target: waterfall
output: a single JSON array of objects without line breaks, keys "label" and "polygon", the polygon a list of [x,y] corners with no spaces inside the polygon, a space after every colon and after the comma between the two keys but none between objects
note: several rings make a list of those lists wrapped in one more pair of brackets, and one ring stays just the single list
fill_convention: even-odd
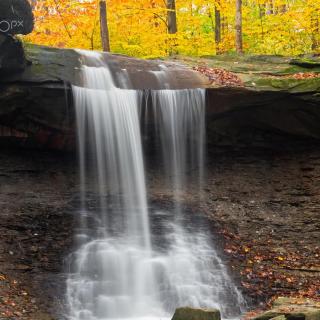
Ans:
[{"label": "waterfall", "polygon": [[226,271],[226,267],[216,252],[210,230],[206,222],[199,217],[188,217],[184,211],[181,202],[189,184],[194,186],[193,190],[199,194],[203,185],[205,161],[205,89],[188,89],[186,90],[160,90],[151,92],[154,122],[164,164],[164,170],[167,182],[166,189],[172,193],[175,203],[171,220],[171,232],[167,231],[170,236],[170,248],[165,259],[165,265],[175,297],[171,306],[189,306],[207,308],[217,308],[227,317],[239,315],[244,304],[243,297]]},{"label": "waterfall", "polygon": [[201,89],[195,89],[191,90],[161,90],[151,92],[154,119],[155,127],[161,143],[162,157],[165,163],[165,176],[169,179],[168,186],[172,191],[178,203],[178,198],[179,192],[183,190],[188,178],[198,176],[199,178],[198,184],[201,186],[203,182],[204,158],[205,134],[205,90]]},{"label": "waterfall", "polygon": [[81,208],[79,214],[79,225],[75,232],[77,249],[69,256],[70,271],[67,283],[67,298],[70,320],[145,319],[155,319],[170,318],[177,306],[218,307],[226,318],[239,314],[243,302],[241,294],[233,283],[215,249],[210,233],[202,219],[184,212],[179,198],[190,176],[197,176],[200,187],[203,176],[205,126],[204,122],[205,94],[203,90],[165,90],[151,92],[155,127],[162,150],[162,157],[164,161],[164,174],[173,193],[175,204],[171,211],[148,206],[143,148],[142,143],[140,109],[142,102],[142,92],[117,88],[111,73],[101,54],[92,52],[81,52],[83,61],[81,85],[72,86],[76,111],[80,166]]}]

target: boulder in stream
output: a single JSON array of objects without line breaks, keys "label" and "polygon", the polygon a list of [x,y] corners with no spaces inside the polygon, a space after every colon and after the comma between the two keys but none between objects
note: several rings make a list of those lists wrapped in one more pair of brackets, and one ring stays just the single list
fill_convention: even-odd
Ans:
[{"label": "boulder in stream", "polygon": [[216,309],[200,309],[188,307],[180,307],[182,308],[177,308],[172,319],[173,320],[220,320],[221,318],[220,311]]}]

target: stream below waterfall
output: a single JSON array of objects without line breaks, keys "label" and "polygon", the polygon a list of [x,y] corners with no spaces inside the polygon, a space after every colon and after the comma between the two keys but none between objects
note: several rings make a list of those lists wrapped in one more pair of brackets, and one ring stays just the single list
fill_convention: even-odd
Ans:
[{"label": "stream below waterfall", "polygon": [[[202,187],[205,174],[205,91],[201,89],[185,90],[160,90],[147,93],[117,87],[103,55],[98,53],[81,51],[82,59],[82,77],[80,85],[73,86],[73,90],[77,121],[81,202],[78,227],[75,231],[76,250],[69,255],[70,272],[68,277],[66,298],[69,309],[68,318],[74,320],[141,319],[159,319],[170,318],[177,307],[187,306],[206,308],[218,308],[224,318],[239,318],[244,309],[245,302],[239,290],[228,273],[227,268],[218,253],[212,232],[205,219],[198,214],[187,212],[179,199],[186,185],[194,181]],[[163,168],[163,175],[174,199],[172,208],[164,209],[149,204],[144,149],[141,129],[151,117],[153,126],[153,131],[159,167]],[[130,83],[123,72],[121,83]]]}]

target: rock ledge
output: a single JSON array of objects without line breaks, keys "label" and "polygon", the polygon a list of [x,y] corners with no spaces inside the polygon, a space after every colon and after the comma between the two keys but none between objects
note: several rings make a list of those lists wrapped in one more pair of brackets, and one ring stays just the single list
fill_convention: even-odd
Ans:
[{"label": "rock ledge", "polygon": [[320,320],[320,303],[309,299],[291,298],[284,297],[280,297],[274,301],[272,309],[254,318],[254,320],[267,320],[271,319],[275,320],[275,319],[298,320]]}]

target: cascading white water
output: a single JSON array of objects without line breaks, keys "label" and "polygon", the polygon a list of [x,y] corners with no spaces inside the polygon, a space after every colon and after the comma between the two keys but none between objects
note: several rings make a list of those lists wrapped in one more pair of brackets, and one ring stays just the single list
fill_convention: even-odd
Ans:
[{"label": "cascading white water", "polygon": [[166,188],[171,191],[175,200],[175,206],[173,210],[171,239],[167,265],[170,266],[167,270],[170,277],[170,282],[177,294],[177,298],[173,301],[175,306],[185,306],[219,308],[224,316],[232,316],[239,315],[244,304],[243,296],[233,283],[226,270],[225,266],[215,250],[210,235],[210,231],[204,222],[186,220],[181,203],[183,197],[189,184],[198,185],[199,192],[203,184],[205,145],[205,90],[201,89],[187,90],[161,90],[151,92],[154,121],[160,142],[166,175],[167,184]]},{"label": "cascading white water", "polygon": [[195,175],[199,177],[199,185],[201,185],[203,180],[204,158],[205,132],[205,90],[201,89],[194,89],[192,90],[161,90],[151,92],[154,120],[158,136],[160,137],[162,149],[162,156],[165,163],[166,177],[169,178],[168,187],[173,188],[173,194],[177,197],[179,192],[183,190],[187,182],[188,177],[194,178]]},{"label": "cascading white water", "polygon": [[[127,318],[133,315],[140,316],[162,310],[157,299],[153,297],[153,288],[156,284],[152,272],[152,264],[148,262],[152,259],[143,160],[138,114],[139,92],[116,89],[110,71],[103,63],[99,54],[85,53],[85,58],[90,61],[90,67],[83,65],[83,87],[73,87],[77,117],[79,144],[82,198],[81,223],[77,238],[83,242],[72,257],[74,269],[68,280],[67,292],[70,309],[70,319],[88,320],[114,318]],[[96,211],[92,213],[87,205],[88,195],[87,188],[91,180],[97,187],[96,193],[100,196]],[[95,226],[90,229],[90,223]]]},{"label": "cascading white water", "polygon": [[70,257],[71,268],[67,284],[67,296],[70,320],[96,320],[136,318],[152,319],[169,318],[177,306],[218,307],[227,316],[238,313],[243,302],[240,294],[228,275],[224,265],[214,249],[209,232],[203,223],[195,222],[184,213],[178,199],[178,193],[184,189],[190,167],[199,173],[203,167],[204,125],[204,94],[202,90],[159,91],[151,93],[157,129],[163,147],[166,175],[175,195],[177,205],[171,211],[148,208],[139,114],[141,92],[116,88],[110,72],[99,53],[82,52],[84,63],[82,70],[82,85],[73,87],[78,129],[80,167],[81,201],[80,221],[76,236],[78,248]]}]

